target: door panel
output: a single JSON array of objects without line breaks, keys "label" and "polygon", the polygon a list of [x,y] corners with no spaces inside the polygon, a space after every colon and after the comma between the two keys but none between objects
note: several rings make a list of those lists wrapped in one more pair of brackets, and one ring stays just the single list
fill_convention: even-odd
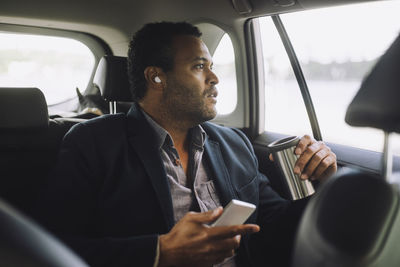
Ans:
[{"label": "door panel", "polygon": [[[381,167],[382,153],[336,144],[327,142],[327,144],[337,156],[338,166],[339,169],[345,167],[362,169],[364,171],[371,173],[380,173]],[[254,139],[253,144],[254,149],[259,162],[259,170],[269,178],[271,185],[277,192],[283,196],[286,196],[285,187],[283,183],[283,179],[274,164],[274,163],[269,160],[268,155],[269,155],[268,144],[278,139],[289,136],[283,134],[271,132],[265,132]],[[395,155],[393,163],[393,171],[400,172],[400,157],[396,156]]]}]

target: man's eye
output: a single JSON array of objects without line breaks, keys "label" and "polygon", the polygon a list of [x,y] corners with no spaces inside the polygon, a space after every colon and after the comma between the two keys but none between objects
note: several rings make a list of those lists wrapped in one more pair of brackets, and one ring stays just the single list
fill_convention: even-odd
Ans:
[{"label": "man's eye", "polygon": [[204,69],[204,64],[199,64],[194,67],[197,69]]}]

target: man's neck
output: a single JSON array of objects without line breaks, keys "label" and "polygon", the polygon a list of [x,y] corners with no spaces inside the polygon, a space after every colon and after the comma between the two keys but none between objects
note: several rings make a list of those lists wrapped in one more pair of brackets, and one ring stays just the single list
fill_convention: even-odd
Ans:
[{"label": "man's neck", "polygon": [[171,118],[168,113],[152,109],[147,106],[140,103],[141,109],[147,114],[158,124],[169,133],[174,143],[174,145],[178,151],[187,151],[188,145],[188,141],[189,131],[192,125],[187,125],[183,122],[181,120],[177,120],[177,118]]},{"label": "man's neck", "polygon": [[191,127],[185,125],[180,121],[175,118],[170,118],[167,113],[163,112],[159,112],[159,111],[148,108],[144,105],[140,104],[141,108],[147,114],[158,124],[164,129],[168,132],[172,139],[179,156],[181,165],[187,176],[189,157],[189,131]]}]

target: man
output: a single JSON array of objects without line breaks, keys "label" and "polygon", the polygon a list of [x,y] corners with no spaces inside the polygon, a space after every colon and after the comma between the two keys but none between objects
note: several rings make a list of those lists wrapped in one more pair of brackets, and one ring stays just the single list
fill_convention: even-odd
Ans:
[{"label": "man", "polygon": [[[292,203],[279,197],[270,187],[267,179],[258,172],[257,161],[250,143],[240,131],[222,127],[206,122],[216,116],[217,77],[212,70],[212,59],[207,48],[200,38],[201,34],[197,28],[187,23],[163,23],[146,24],[134,37],[130,44],[128,69],[135,103],[127,115],[122,114],[103,116],[75,126],[66,136],[64,140],[54,178],[49,186],[46,209],[49,213],[46,224],[69,244],[93,266],[209,266],[223,262],[224,266],[249,266],[253,263],[254,242],[249,234],[262,231],[254,236],[274,246],[293,234],[303,203]],[[300,156],[296,170],[306,178],[313,176],[317,179],[325,177],[336,171],[335,155],[322,143],[316,142],[307,136],[301,139],[296,151]],[[232,199],[239,199],[257,204],[257,210],[248,220],[251,224],[226,227],[208,227],[222,214],[222,208]]]}]

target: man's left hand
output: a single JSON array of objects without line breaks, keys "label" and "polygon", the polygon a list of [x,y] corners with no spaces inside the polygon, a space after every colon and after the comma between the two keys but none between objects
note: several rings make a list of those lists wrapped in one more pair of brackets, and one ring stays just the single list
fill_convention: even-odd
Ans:
[{"label": "man's left hand", "polygon": [[[321,141],[317,141],[308,135],[304,135],[300,140],[295,150],[295,154],[300,156],[296,162],[294,169],[294,173],[299,174],[302,179],[323,180],[327,178],[333,174],[337,171],[337,165],[336,156],[331,150],[325,143]],[[270,159],[272,160],[272,155],[270,155]]]}]

